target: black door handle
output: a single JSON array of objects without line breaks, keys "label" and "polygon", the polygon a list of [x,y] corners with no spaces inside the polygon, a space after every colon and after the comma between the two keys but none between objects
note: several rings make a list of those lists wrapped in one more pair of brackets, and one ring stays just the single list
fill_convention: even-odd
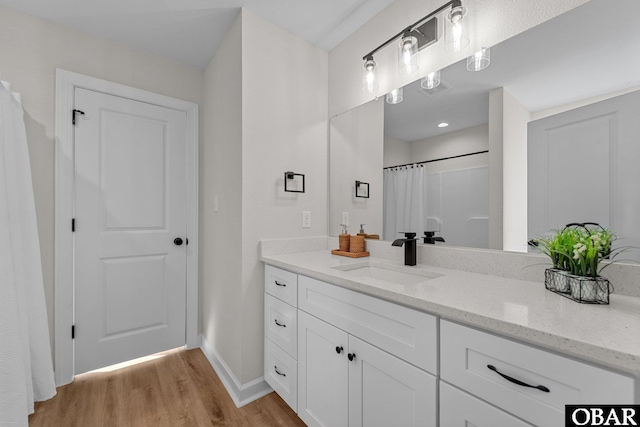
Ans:
[{"label": "black door handle", "polygon": [[356,354],[354,353],[348,353],[348,357],[349,361],[353,361],[356,357]]},{"label": "black door handle", "polygon": [[341,346],[336,346],[336,352],[339,354],[343,351],[343,347]]},{"label": "black door handle", "polygon": [[173,242],[174,242],[175,245],[179,246],[183,244],[183,239],[179,237],[177,238],[175,238]]},{"label": "black door handle", "polygon": [[521,381],[501,373],[492,365],[487,365],[487,367],[491,370],[495,372],[505,379],[515,384],[525,387],[535,388],[540,390],[544,392],[550,392],[550,391],[547,387],[540,385],[536,386],[530,385]]}]

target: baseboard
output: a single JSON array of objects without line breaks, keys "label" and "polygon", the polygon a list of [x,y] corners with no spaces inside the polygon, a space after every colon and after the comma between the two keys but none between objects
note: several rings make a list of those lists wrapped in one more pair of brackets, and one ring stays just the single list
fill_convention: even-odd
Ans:
[{"label": "baseboard", "polygon": [[274,391],[266,382],[263,376],[245,384],[241,384],[213,347],[204,336],[200,335],[200,346],[202,351],[217,374],[237,407],[241,407],[258,399]]}]

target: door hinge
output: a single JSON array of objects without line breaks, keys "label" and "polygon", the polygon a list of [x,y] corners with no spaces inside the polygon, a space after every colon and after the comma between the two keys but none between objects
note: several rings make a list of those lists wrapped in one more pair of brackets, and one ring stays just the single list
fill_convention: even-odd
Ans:
[{"label": "door hinge", "polygon": [[77,109],[73,109],[72,112],[72,125],[75,125],[76,123],[76,114],[84,115],[86,114],[82,111]]},{"label": "door hinge", "polygon": [[72,232],[75,232],[75,218],[72,218],[71,224]]},{"label": "door hinge", "polygon": [[71,338],[74,339],[75,339],[75,325],[72,325],[71,330]]}]

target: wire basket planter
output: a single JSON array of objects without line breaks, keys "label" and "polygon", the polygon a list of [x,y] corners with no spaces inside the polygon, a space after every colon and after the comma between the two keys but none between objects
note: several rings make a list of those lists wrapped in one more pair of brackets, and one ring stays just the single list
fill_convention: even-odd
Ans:
[{"label": "wire basket planter", "polygon": [[599,276],[593,277],[577,276],[562,270],[553,268],[545,269],[545,288],[553,292],[580,303],[593,304],[609,304],[609,296],[613,291],[613,287],[607,278]]}]

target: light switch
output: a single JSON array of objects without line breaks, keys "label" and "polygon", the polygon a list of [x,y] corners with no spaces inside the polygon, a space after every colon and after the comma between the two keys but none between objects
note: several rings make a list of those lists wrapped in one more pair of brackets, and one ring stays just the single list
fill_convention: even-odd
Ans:
[{"label": "light switch", "polygon": [[310,228],[311,226],[311,211],[303,211],[302,214],[302,227],[305,228]]}]

